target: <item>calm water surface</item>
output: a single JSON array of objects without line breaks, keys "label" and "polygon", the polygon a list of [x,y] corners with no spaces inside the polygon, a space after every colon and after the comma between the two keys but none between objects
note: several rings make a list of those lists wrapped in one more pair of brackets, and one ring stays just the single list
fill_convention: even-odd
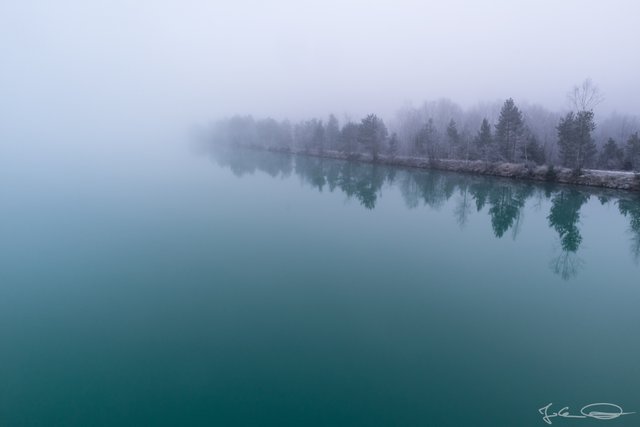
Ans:
[{"label": "calm water surface", "polygon": [[[573,414],[589,403],[610,402],[640,413],[640,270],[640,200],[636,195],[573,187],[551,186],[430,171],[417,171],[277,154],[220,150],[200,157],[190,154],[154,165],[154,157],[119,163],[106,168],[41,163],[37,178],[28,171],[4,171],[0,188],[0,426],[112,426],[116,425],[227,426],[545,426],[538,409],[553,401],[556,410],[568,405]],[[609,420],[552,418],[555,426],[640,425],[639,413]]]}]

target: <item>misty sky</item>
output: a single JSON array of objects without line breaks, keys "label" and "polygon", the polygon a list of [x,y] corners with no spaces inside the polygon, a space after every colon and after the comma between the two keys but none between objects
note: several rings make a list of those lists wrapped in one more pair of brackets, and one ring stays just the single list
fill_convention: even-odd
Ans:
[{"label": "misty sky", "polygon": [[640,9],[638,0],[604,1],[386,1],[188,1],[0,1],[0,109],[4,130],[31,126],[35,120],[55,130],[79,123],[106,128],[115,123],[134,127],[170,121],[181,123],[200,122],[237,112],[265,116],[300,118],[334,112],[340,117],[349,114],[355,118],[369,111],[388,116],[407,102],[417,105],[426,99],[447,97],[465,106],[512,97],[558,110],[565,108],[568,89],[590,76],[607,96],[601,110],[640,114],[638,42]]}]

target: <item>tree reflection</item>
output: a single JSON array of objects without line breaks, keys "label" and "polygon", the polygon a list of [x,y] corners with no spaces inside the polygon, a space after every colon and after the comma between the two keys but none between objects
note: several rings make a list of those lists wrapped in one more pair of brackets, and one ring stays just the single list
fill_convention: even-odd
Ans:
[{"label": "tree reflection", "polygon": [[490,191],[490,186],[483,183],[475,183],[470,186],[470,192],[472,196],[476,203],[476,208],[479,213],[487,203]]},{"label": "tree reflection", "polygon": [[212,159],[219,165],[223,167],[229,167],[236,176],[242,176],[246,174],[252,174],[257,170],[262,171],[273,177],[282,176],[288,176],[292,173],[293,167],[293,158],[291,154],[281,153],[265,152],[253,150],[240,150],[228,147],[213,145],[211,153]]},{"label": "tree reflection", "polygon": [[412,208],[417,207],[420,201],[431,208],[438,209],[452,196],[456,188],[449,176],[445,174],[431,170],[428,171],[416,170],[405,171],[405,176],[401,185],[401,191],[404,199],[408,207]]},{"label": "tree reflection", "polygon": [[500,185],[493,188],[489,191],[488,199],[490,207],[489,212],[494,233],[499,238],[503,236],[506,231],[513,226],[527,200],[533,194],[533,187],[529,185],[515,187],[511,185]]},{"label": "tree reflection", "polygon": [[559,240],[559,253],[553,256],[550,264],[552,271],[567,280],[576,276],[584,264],[578,254],[583,239],[579,228],[581,207],[590,199],[590,194],[595,194],[600,203],[607,204],[616,201],[620,213],[630,219],[631,252],[636,262],[640,262],[640,197],[620,198],[620,193],[557,186],[548,184],[535,186],[531,183],[421,169],[407,169],[357,162],[252,150],[242,150],[218,147],[210,153],[220,166],[229,167],[237,176],[262,171],[274,177],[287,176],[294,172],[302,182],[322,192],[339,190],[349,199],[354,198],[366,209],[375,209],[385,183],[397,186],[407,207],[413,209],[423,204],[433,209],[441,209],[452,197],[451,211],[460,228],[464,228],[474,212],[481,212],[486,206],[494,236],[501,238],[510,230],[515,241],[522,226],[525,205],[528,199],[536,196],[538,209],[542,208],[544,200],[550,200],[551,206],[547,218],[549,227],[557,233]]},{"label": "tree reflection", "polygon": [[460,227],[462,228],[465,226],[472,211],[472,197],[468,185],[462,185],[460,189],[460,196],[456,205],[454,212],[454,214]]},{"label": "tree reflection", "polygon": [[300,156],[296,158],[295,165],[295,172],[304,181],[320,191],[322,191],[327,182],[327,172],[324,167],[325,159],[318,157]]},{"label": "tree reflection", "polygon": [[552,205],[548,217],[549,225],[556,230],[559,236],[562,250],[560,254],[552,260],[551,264],[552,270],[566,280],[575,276],[580,269],[583,263],[577,255],[582,239],[578,225],[580,218],[580,209],[589,199],[589,195],[574,189],[563,189],[555,194],[552,198]]},{"label": "tree reflection", "polygon": [[368,209],[374,209],[378,195],[385,181],[385,175],[384,168],[378,165],[367,164],[351,162],[344,162],[342,166],[339,178],[339,188],[349,197],[354,197],[359,200],[362,205]]},{"label": "tree reflection", "polygon": [[618,206],[620,213],[629,218],[630,222],[629,232],[631,235],[631,253],[636,263],[640,262],[640,198],[636,198],[634,199],[620,199],[618,202]]},{"label": "tree reflection", "polygon": [[558,256],[552,258],[550,265],[553,272],[558,275],[563,279],[568,280],[575,277],[584,265],[584,261],[574,252],[562,250]]},{"label": "tree reflection", "polygon": [[589,196],[573,189],[563,190],[552,197],[552,206],[548,218],[550,226],[554,228],[558,233],[564,251],[576,252],[580,245],[582,238],[578,227],[578,223],[580,218],[580,208],[588,201]]}]

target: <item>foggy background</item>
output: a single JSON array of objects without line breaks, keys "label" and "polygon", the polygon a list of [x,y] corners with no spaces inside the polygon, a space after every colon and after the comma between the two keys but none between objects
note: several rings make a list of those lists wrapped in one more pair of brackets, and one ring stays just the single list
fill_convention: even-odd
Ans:
[{"label": "foggy background", "polygon": [[356,119],[371,111],[389,119],[400,107],[446,96],[467,109],[480,102],[492,102],[512,96],[517,103],[537,103],[555,111],[567,108],[566,92],[589,76],[604,93],[606,100],[596,111],[596,116],[614,111],[637,115],[640,111],[637,78],[640,60],[637,50],[639,3],[632,0],[602,1],[387,1],[189,1],[28,1],[0,1],[0,139],[6,156],[9,145],[25,148],[37,143],[54,152],[62,146],[82,147],[88,155],[94,150],[107,150],[182,137],[191,125],[238,113],[296,120],[331,113]]}]

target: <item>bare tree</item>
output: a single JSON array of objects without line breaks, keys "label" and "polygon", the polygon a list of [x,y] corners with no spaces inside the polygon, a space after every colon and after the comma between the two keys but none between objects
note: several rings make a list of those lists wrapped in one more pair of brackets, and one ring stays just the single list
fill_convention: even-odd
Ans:
[{"label": "bare tree", "polygon": [[570,104],[576,112],[583,111],[591,111],[598,105],[604,101],[604,96],[598,87],[593,82],[589,77],[580,85],[576,85],[567,95]]}]

